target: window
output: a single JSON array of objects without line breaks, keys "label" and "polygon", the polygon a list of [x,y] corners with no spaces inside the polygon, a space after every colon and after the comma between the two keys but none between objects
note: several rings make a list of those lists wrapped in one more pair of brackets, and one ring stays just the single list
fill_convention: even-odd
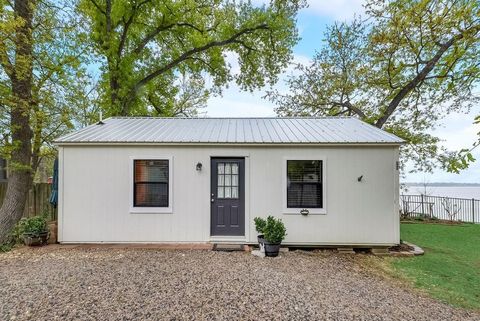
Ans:
[{"label": "window", "polygon": [[287,160],[287,208],[312,209],[318,209],[323,208],[323,160]]},{"label": "window", "polygon": [[140,160],[136,159],[134,162],[134,169],[133,174],[134,178],[133,182],[134,186],[133,205],[135,207],[157,207],[169,208],[169,175],[169,160],[160,159],[150,160]]},{"label": "window", "polygon": [[217,193],[217,197],[223,199],[239,199],[239,186],[238,182],[239,176],[238,174],[239,164],[234,162],[228,163],[220,162],[217,166],[217,180],[218,178],[217,186],[218,190]]}]

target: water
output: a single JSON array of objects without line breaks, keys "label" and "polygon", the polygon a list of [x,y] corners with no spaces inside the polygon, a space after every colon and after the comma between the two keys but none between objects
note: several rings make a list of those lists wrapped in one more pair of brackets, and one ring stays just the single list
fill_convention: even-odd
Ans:
[{"label": "water", "polygon": [[399,192],[402,194],[409,194],[413,195],[424,194],[431,196],[438,196],[458,198],[462,198],[471,199],[471,198],[480,199],[480,186],[427,186],[425,194],[425,186],[408,186],[407,190],[403,189]]}]

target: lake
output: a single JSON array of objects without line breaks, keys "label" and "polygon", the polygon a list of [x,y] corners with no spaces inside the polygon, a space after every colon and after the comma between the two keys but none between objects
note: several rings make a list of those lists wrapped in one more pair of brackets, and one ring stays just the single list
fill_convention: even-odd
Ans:
[{"label": "lake", "polygon": [[[471,199],[471,198],[480,199],[480,186],[426,186],[426,195],[435,196],[439,196],[460,198],[464,198]],[[403,194],[413,194],[411,195],[425,194],[425,190],[424,186],[407,186],[407,190],[402,189],[400,193]]]}]

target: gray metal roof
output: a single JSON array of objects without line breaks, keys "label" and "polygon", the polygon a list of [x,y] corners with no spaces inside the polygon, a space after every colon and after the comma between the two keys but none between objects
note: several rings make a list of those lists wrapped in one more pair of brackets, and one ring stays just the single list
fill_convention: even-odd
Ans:
[{"label": "gray metal roof", "polygon": [[352,117],[296,118],[170,118],[126,117],[115,117],[104,120],[102,124],[91,125],[57,139],[56,144],[85,144],[89,143],[106,144],[144,143],[177,144],[400,144],[404,141],[394,135]]}]

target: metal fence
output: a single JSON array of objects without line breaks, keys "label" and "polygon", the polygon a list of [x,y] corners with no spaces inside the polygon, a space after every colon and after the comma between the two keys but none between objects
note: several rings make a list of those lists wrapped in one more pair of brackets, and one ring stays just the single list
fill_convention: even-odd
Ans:
[{"label": "metal fence", "polygon": [[411,218],[426,218],[467,222],[480,223],[480,200],[474,199],[469,199],[446,197],[424,195],[400,195],[400,209],[402,217]]}]

